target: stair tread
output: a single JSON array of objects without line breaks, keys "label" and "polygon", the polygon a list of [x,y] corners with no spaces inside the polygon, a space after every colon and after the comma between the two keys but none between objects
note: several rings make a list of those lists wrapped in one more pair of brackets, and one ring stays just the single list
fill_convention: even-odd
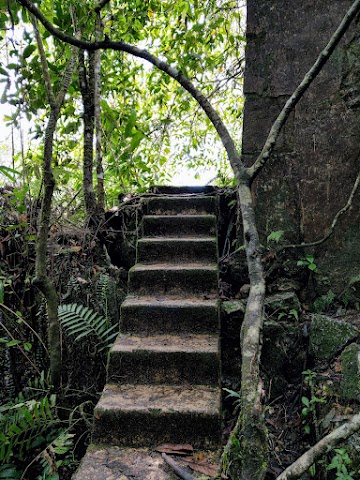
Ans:
[{"label": "stair tread", "polygon": [[170,262],[166,262],[147,264],[137,263],[129,270],[134,271],[159,271],[163,270],[172,271],[188,271],[204,270],[217,272],[218,268],[217,264],[210,262],[192,262],[181,264],[172,262],[168,261]]},{"label": "stair tread", "polygon": [[130,478],[140,480],[174,480],[179,478],[167,469],[166,464],[162,458],[160,453],[149,451],[149,448],[129,448],[114,446],[91,445],[82,461],[78,470],[71,479],[74,480],[98,480],[105,479],[110,480]]},{"label": "stair tread", "polygon": [[181,214],[180,213],[176,215],[167,214],[169,215],[155,214],[145,214],[142,219],[155,219],[161,221],[171,221],[172,219],[176,220],[181,219],[188,219],[193,220],[194,218],[205,219],[216,219],[216,215],[212,214],[185,214],[187,213]]},{"label": "stair tread", "polygon": [[144,337],[124,334],[126,335],[119,335],[115,343],[112,348],[112,352],[121,352],[121,353],[137,351],[168,352],[204,353],[218,353],[219,348],[218,343],[218,335],[201,334],[196,335],[192,334],[187,335],[183,334],[171,335],[156,335]]},{"label": "stair tread", "polygon": [[151,243],[149,242],[158,243],[164,242],[173,243],[179,242],[190,243],[204,243],[202,242],[210,243],[214,243],[217,241],[216,237],[208,236],[187,236],[181,237],[183,236],[175,237],[164,236],[158,235],[160,236],[148,237],[143,237],[137,241],[140,243]]},{"label": "stair tread", "polygon": [[122,304],[123,307],[138,306],[161,307],[179,308],[196,307],[202,308],[205,307],[211,307],[218,308],[218,299],[208,299],[200,298],[197,296],[183,295],[185,296],[158,296],[154,295],[134,296],[128,295]]},{"label": "stair tread", "polygon": [[96,411],[117,410],[132,412],[149,412],[153,410],[158,410],[165,414],[177,413],[204,414],[208,416],[220,416],[221,392],[220,388],[215,388],[199,385],[181,385],[177,386],[167,385],[135,385],[131,384],[119,385],[106,384],[103,393],[95,409],[95,417],[97,416]]}]

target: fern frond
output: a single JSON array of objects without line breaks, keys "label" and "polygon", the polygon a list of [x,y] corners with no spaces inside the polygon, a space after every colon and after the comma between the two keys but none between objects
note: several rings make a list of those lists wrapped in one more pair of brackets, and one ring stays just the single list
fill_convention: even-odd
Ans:
[{"label": "fern frond", "polygon": [[80,304],[63,304],[58,307],[58,312],[59,318],[63,326],[67,331],[69,335],[76,335],[75,340],[76,342],[87,336],[92,335],[96,337],[98,341],[97,345],[101,345],[99,351],[109,348],[118,333],[117,325],[109,326],[107,319],[90,308]]},{"label": "fern frond", "polygon": [[61,422],[52,412],[52,401],[46,396],[38,400],[29,400],[15,404],[7,404],[0,407],[0,442],[1,446],[0,451],[0,463],[4,462],[8,463],[16,450],[17,457],[21,459],[25,457],[25,452],[33,448],[40,437],[48,432],[49,428]]}]

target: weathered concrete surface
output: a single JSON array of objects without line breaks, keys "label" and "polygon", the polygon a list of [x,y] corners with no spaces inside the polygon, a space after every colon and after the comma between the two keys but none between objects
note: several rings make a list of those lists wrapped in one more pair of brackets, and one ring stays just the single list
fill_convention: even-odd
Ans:
[{"label": "weathered concrete surface", "polygon": [[335,355],[339,354],[344,347],[350,342],[359,338],[360,330],[355,326],[344,321],[340,320],[324,315],[316,314],[312,316],[312,320],[310,328],[310,351],[317,359],[324,360],[331,360]]},{"label": "weathered concrete surface", "polygon": [[[260,175],[255,190],[258,217],[261,232],[264,236],[274,230],[285,230],[285,238],[290,241],[311,241],[322,237],[336,213],[346,202],[359,168],[360,104],[360,28],[358,24],[352,26],[324,69],[299,103],[284,128],[270,163]],[[273,121],[288,97],[314,62],[318,54],[327,43],[352,1],[305,0],[301,2],[293,0],[248,0],[248,15],[245,87],[246,100],[244,118],[243,157],[248,164],[258,155]],[[326,276],[330,276],[340,289],[358,270],[360,264],[359,193],[354,200],[354,208],[340,220],[334,239],[315,250],[315,257],[322,273],[316,277],[321,293],[327,290]]]},{"label": "weathered concrete surface", "polygon": [[[171,469],[162,458],[160,453],[146,449],[138,449],[124,448],[109,446],[92,445],[88,450],[86,455],[83,460],[77,473],[73,476],[73,480],[177,480],[179,477],[173,473]],[[199,457],[204,465],[206,461],[212,464],[217,464],[220,452],[208,452],[199,452],[193,457],[195,463]],[[201,474],[196,472],[192,472],[185,461],[180,457],[173,458],[179,466],[186,472],[193,475],[194,479],[205,477]]]}]

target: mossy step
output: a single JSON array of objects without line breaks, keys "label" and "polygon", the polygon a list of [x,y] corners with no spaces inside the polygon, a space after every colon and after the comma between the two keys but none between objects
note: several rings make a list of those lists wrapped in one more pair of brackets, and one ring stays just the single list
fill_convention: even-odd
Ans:
[{"label": "mossy step", "polygon": [[218,291],[218,270],[217,265],[205,263],[172,264],[168,263],[158,263],[149,265],[137,264],[129,270],[129,292],[146,295],[152,294],[155,295],[166,295],[193,294],[202,295],[206,297],[216,296]]},{"label": "mossy step", "polygon": [[200,214],[214,214],[216,210],[216,201],[215,197],[209,196],[193,196],[168,196],[150,197],[145,200],[147,205],[146,212],[147,214],[166,215],[189,214],[195,215]]},{"label": "mossy step", "polygon": [[217,333],[219,330],[219,322],[218,299],[205,300],[194,297],[182,297],[176,298],[163,296],[143,297],[134,297],[128,296],[123,303],[121,307],[121,331],[125,333],[131,333],[142,335],[181,333]]},{"label": "mossy step", "polygon": [[144,263],[173,261],[180,262],[193,262],[197,261],[210,262],[216,262],[218,257],[217,244],[217,239],[209,237],[189,238],[172,238],[161,237],[157,238],[143,238],[138,240],[137,247],[137,262]]},{"label": "mossy step", "polygon": [[93,437],[95,442],[118,445],[152,447],[162,443],[190,443],[195,448],[215,448],[219,445],[221,437],[221,417],[220,413],[221,401],[221,389],[202,386],[138,385],[107,385],[94,411],[94,432]]},{"label": "mossy step", "polygon": [[108,378],[110,383],[163,384],[197,384],[217,386],[219,382],[219,339],[217,335],[162,335],[143,337],[120,334],[111,350],[108,365]]},{"label": "mossy step", "polygon": [[217,188],[213,186],[208,185],[198,186],[165,186],[162,185],[150,187],[149,192],[156,194],[174,195],[195,194],[216,194]]},{"label": "mossy step", "polygon": [[72,480],[123,480],[127,479],[138,480],[178,480],[177,476],[171,472],[159,453],[150,451],[146,449],[123,448],[114,446],[98,445],[90,445],[76,473],[72,476]]},{"label": "mossy step", "polygon": [[143,232],[143,236],[148,237],[165,236],[169,237],[190,236],[216,236],[216,215],[144,215],[142,226]]},{"label": "mossy step", "polygon": [[[99,445],[91,444],[88,449],[85,456],[82,460],[77,472],[73,475],[72,480],[178,480],[179,478],[166,463],[158,452],[144,448],[129,448],[106,445]],[[196,458],[206,459],[213,464],[217,464],[220,456],[220,451],[196,451]],[[187,463],[178,457],[175,462],[187,471]],[[192,471],[192,476],[194,480],[198,478],[204,478],[203,474]]]}]

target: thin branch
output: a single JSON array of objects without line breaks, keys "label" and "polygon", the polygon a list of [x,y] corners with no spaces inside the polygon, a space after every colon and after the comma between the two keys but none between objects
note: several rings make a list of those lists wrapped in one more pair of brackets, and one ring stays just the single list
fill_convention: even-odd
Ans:
[{"label": "thin branch", "polygon": [[189,474],[184,470],[180,467],[177,464],[174,460],[164,453],[162,453],[162,457],[165,461],[173,470],[176,475],[180,478],[184,480],[194,480],[194,477],[190,474]]},{"label": "thin branch", "polygon": [[278,476],[276,480],[290,480],[300,478],[311,466],[316,460],[328,452],[330,452],[337,445],[348,438],[355,433],[360,430],[360,413],[355,415],[354,415],[350,421],[332,431],[307,451],[283,472]]},{"label": "thin branch", "polygon": [[31,326],[21,315],[14,311],[3,303],[0,303],[0,307],[4,308],[6,310],[13,315],[18,318],[19,323],[24,323],[38,339],[40,343],[43,347],[49,357],[49,353],[47,348],[43,341],[39,335]]},{"label": "thin branch", "polygon": [[303,248],[307,248],[317,246],[322,244],[326,242],[333,234],[337,223],[340,217],[350,209],[352,205],[353,199],[358,189],[360,182],[360,171],[357,176],[351,192],[348,199],[346,204],[336,213],[330,226],[326,233],[321,239],[308,243],[292,244],[281,247],[276,251],[280,252],[286,249]]},{"label": "thin branch", "polygon": [[335,32],[326,46],[319,55],[316,61],[288,100],[272,126],[261,152],[253,165],[247,169],[251,178],[254,179],[269,160],[277,139],[283,126],[296,105],[322,69],[337,45],[346,32],[350,24],[360,10],[360,0],[356,0],[346,14]]},{"label": "thin branch", "polygon": [[52,86],[49,69],[43,44],[38,27],[37,17],[33,17],[31,18],[34,30],[40,56],[41,63],[42,67],[46,90],[49,103],[52,108],[56,102]]},{"label": "thin branch", "polygon": [[99,13],[102,9],[103,8],[109,3],[110,3],[110,0],[100,0],[98,4],[96,5],[94,9],[95,13]]},{"label": "thin branch", "polygon": [[[51,34],[63,41],[79,48],[94,51],[100,49],[110,49],[118,51],[122,51],[147,61],[177,81],[201,106],[218,133],[226,151],[231,165],[236,175],[244,168],[234,142],[228,130],[218,114],[207,99],[181,71],[170,65],[165,61],[161,60],[146,50],[137,47],[122,41],[117,42],[109,40],[90,42],[78,39],[59,30],[48,20],[30,0],[17,0],[17,2],[23,6],[35,16]],[[360,0],[356,1],[360,4]]]},{"label": "thin branch", "polygon": [[12,334],[7,328],[4,324],[1,317],[0,318],[0,325],[5,331],[12,341],[16,342],[16,346],[17,348],[32,366],[36,372],[40,375],[40,372],[36,365],[34,363],[26,353],[23,348],[21,344],[18,344],[15,338]]}]

